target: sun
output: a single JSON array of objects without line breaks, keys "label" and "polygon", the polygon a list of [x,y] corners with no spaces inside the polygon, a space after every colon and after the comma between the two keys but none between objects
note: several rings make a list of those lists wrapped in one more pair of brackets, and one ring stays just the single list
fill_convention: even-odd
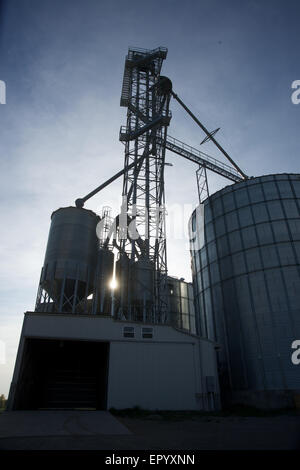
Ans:
[{"label": "sun", "polygon": [[110,283],[109,286],[111,290],[115,290],[118,286],[117,282],[115,278],[113,278]]}]

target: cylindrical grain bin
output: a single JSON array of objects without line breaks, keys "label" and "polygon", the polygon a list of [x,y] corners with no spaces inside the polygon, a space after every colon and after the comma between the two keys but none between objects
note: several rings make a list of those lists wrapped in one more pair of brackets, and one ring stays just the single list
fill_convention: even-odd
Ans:
[{"label": "cylindrical grain bin", "polygon": [[112,251],[107,248],[100,247],[98,250],[98,256],[96,272],[95,292],[93,300],[93,313],[98,314],[102,314],[111,315],[111,284],[113,276],[114,260],[114,255]]},{"label": "cylindrical grain bin", "polygon": [[226,187],[207,198],[192,215],[189,226],[190,233],[194,291],[199,334],[220,343],[219,358],[219,369],[223,396],[230,397],[231,401],[265,407],[278,407],[292,405],[294,396],[300,391],[300,367],[291,363],[292,342],[300,337],[300,174],[278,174],[252,178]]},{"label": "cylindrical grain bin", "polygon": [[51,216],[51,224],[45,258],[41,276],[39,293],[36,307],[37,311],[66,312],[77,313],[84,310],[87,297],[94,292],[95,284],[95,272],[97,264],[99,242],[96,235],[96,228],[99,218],[94,212],[81,208],[71,207],[57,209]]}]

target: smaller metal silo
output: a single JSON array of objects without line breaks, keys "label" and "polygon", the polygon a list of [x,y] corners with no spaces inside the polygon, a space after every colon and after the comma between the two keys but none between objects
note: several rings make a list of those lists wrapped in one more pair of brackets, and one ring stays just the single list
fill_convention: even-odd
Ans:
[{"label": "smaller metal silo", "polygon": [[116,278],[118,287],[117,287],[115,295],[116,302],[116,306],[115,311],[117,317],[122,318],[127,317],[128,303],[128,290],[129,268],[129,258],[125,253],[121,253],[116,263]]},{"label": "smaller metal silo", "polygon": [[181,316],[180,293],[180,281],[177,279],[168,277],[168,297],[169,317],[170,323],[176,327],[180,327],[181,323]]},{"label": "smaller metal silo", "polygon": [[135,262],[131,262],[126,254],[121,254],[116,264],[116,278],[118,283],[118,287],[116,291],[116,313],[119,318],[124,318],[136,321],[152,321],[153,317],[153,306],[155,275],[154,266],[152,262],[142,258]]},{"label": "smaller metal silo", "polygon": [[168,276],[167,282],[168,284],[168,297],[169,319],[170,324],[178,328],[186,330],[194,334],[196,333],[195,316],[193,293],[193,287],[191,283],[185,282],[182,278],[180,279]]},{"label": "smaller metal silo", "polygon": [[98,240],[96,234],[96,228],[99,218],[94,212],[81,208],[71,207],[57,209],[51,216],[51,224],[44,263],[42,270],[35,311],[50,312],[62,312],[79,313],[86,310],[88,296],[94,292],[98,252]]},{"label": "smaller metal silo", "polygon": [[154,287],[154,276],[155,274],[153,262],[145,259],[140,259],[134,263],[132,267],[131,278],[131,288],[132,302],[134,310],[134,320],[140,320],[147,321],[151,320],[153,309]]},{"label": "smaller metal silo", "polygon": [[98,251],[97,261],[97,265],[95,279],[95,291],[93,301],[93,313],[98,314],[111,314],[111,307],[110,283],[112,280],[113,275],[114,259],[114,253],[107,248],[100,247]]}]

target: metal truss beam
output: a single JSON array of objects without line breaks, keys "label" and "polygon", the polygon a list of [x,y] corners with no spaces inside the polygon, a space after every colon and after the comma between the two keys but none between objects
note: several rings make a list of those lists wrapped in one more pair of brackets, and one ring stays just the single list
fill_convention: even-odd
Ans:
[{"label": "metal truss beam", "polygon": [[221,162],[214,158],[202,152],[197,149],[190,146],[170,136],[167,137],[165,144],[166,148],[171,151],[175,153],[216,173],[232,181],[237,182],[243,181],[244,179],[237,170],[230,166]]}]

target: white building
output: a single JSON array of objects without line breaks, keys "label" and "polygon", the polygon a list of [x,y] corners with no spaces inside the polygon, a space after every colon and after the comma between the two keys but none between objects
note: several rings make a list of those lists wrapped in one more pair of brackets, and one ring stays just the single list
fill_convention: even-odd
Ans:
[{"label": "white building", "polygon": [[116,320],[108,316],[36,313],[28,311],[25,315],[9,398],[9,409],[74,408],[108,409],[112,408],[121,409],[136,407],[153,410],[210,410],[219,408],[219,389],[216,365],[215,343],[167,325],[155,325]]}]

